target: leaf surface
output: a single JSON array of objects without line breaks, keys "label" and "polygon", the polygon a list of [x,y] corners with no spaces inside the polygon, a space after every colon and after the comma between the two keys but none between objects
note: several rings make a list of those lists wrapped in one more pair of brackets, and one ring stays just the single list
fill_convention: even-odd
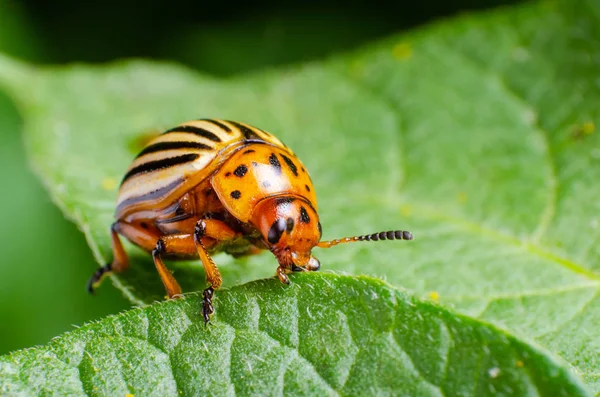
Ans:
[{"label": "leaf surface", "polygon": [[[220,117],[250,122],[281,137],[301,157],[315,182],[325,239],[395,228],[410,229],[417,238],[411,242],[359,244],[316,252],[325,270],[379,276],[420,296],[438,299],[469,315],[500,325],[527,339],[533,339],[573,364],[595,391],[600,391],[600,332],[595,324],[600,312],[597,296],[599,284],[600,194],[600,139],[596,129],[600,116],[599,5],[592,1],[541,2],[485,14],[469,15],[395,37],[328,61],[222,81],[173,65],[134,61],[109,65],[32,69],[0,57],[0,78],[20,104],[26,119],[26,138],[31,159],[57,203],[83,229],[99,262],[110,260],[109,232],[118,182],[139,147],[139,138],[152,129],[162,130],[191,118]],[[132,248],[133,269],[113,279],[135,304],[162,299],[163,289],[148,256]],[[218,254],[216,258],[228,286],[272,275],[277,263],[267,254],[240,261]],[[204,275],[198,263],[171,264],[186,292],[204,288]]]},{"label": "leaf surface", "polygon": [[276,280],[263,280],[221,291],[215,299],[217,313],[213,324],[206,329],[199,315],[200,297],[195,292],[183,299],[155,304],[110,317],[57,338],[47,346],[22,351],[0,358],[0,391],[3,395],[32,394],[81,395],[142,395],[146,396],[185,395],[367,395],[384,394],[429,396],[456,395],[544,395],[567,396],[585,395],[585,391],[570,371],[545,354],[493,327],[463,316],[458,316],[430,303],[411,298],[376,279],[331,275],[294,275],[292,286],[283,286]]}]

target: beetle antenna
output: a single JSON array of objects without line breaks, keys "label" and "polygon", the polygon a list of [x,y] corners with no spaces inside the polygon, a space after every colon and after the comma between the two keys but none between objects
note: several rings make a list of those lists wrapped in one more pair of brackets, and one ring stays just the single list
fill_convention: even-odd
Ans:
[{"label": "beetle antenna", "polygon": [[348,237],[326,241],[319,242],[317,246],[321,248],[329,248],[336,245],[346,243],[361,241],[368,241],[391,240],[413,240],[413,235],[408,231],[397,230],[395,231],[384,231],[367,235]]}]

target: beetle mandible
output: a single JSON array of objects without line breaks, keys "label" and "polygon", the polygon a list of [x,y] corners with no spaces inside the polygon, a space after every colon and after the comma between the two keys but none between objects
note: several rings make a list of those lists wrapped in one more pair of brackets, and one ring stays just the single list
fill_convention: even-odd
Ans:
[{"label": "beetle mandible", "polygon": [[119,234],[151,254],[169,298],[180,297],[182,290],[163,262],[163,257],[182,258],[199,257],[204,267],[209,287],[203,291],[202,315],[206,324],[214,312],[212,301],[214,291],[222,285],[221,276],[210,254],[222,251],[235,256],[249,255],[269,249],[280,263],[275,273],[282,283],[290,283],[287,274],[293,271],[318,271],[321,263],[310,253],[314,247],[327,248],[342,243],[361,241],[396,240],[412,240],[411,232],[397,230],[325,241],[321,241],[322,229],[317,210],[316,194],[310,176],[302,163],[286,145],[273,135],[245,123],[215,119],[201,119],[186,122],[163,133],[149,142],[131,164],[122,180],[117,199],[115,221],[111,227],[113,261],[99,268],[88,281],[87,289],[91,294],[109,272],[123,272],[128,266],[128,257],[120,240]]}]

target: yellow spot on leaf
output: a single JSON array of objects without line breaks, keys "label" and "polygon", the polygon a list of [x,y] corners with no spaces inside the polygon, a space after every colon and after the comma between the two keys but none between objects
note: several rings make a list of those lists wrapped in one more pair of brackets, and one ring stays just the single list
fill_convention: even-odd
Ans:
[{"label": "yellow spot on leaf", "polygon": [[124,396],[127,397],[134,397],[134,394],[128,393]]},{"label": "yellow spot on leaf", "polygon": [[400,212],[402,216],[410,216],[412,212],[412,208],[408,205],[402,205],[400,208]]},{"label": "yellow spot on leaf", "polygon": [[102,181],[102,187],[104,190],[111,191],[115,190],[117,186],[117,182],[115,179],[111,178],[104,178]]},{"label": "yellow spot on leaf", "polygon": [[437,291],[433,291],[429,293],[429,295],[430,299],[437,302],[438,300],[439,302],[439,293]]},{"label": "yellow spot on leaf", "polygon": [[407,60],[411,58],[413,53],[411,44],[407,42],[400,42],[393,47],[392,52],[393,56],[398,60]]},{"label": "yellow spot on leaf", "polygon": [[589,121],[590,122],[585,122],[582,126],[582,133],[585,135],[590,135],[594,133],[595,131],[595,125],[593,122]]},{"label": "yellow spot on leaf", "polygon": [[524,367],[524,362],[522,360],[518,360],[516,363],[516,367],[520,368]]},{"label": "yellow spot on leaf", "polygon": [[464,192],[459,192],[457,196],[457,199],[460,204],[465,204],[467,202],[468,198],[466,193]]},{"label": "yellow spot on leaf", "polygon": [[572,128],[571,135],[572,138],[577,140],[582,139],[593,134],[595,131],[595,126],[594,122],[590,121],[588,121],[578,125],[576,125]]}]

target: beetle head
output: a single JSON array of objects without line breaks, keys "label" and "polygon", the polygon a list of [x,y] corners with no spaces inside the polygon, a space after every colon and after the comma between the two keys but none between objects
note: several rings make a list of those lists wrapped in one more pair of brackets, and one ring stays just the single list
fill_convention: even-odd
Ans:
[{"label": "beetle head", "polygon": [[259,230],[265,243],[277,258],[280,264],[288,269],[300,271],[305,270],[318,270],[320,266],[319,261],[311,255],[312,248],[318,244],[321,237],[321,227],[318,216],[309,201],[298,196],[284,196],[270,197],[260,201],[254,208],[250,220]]}]

